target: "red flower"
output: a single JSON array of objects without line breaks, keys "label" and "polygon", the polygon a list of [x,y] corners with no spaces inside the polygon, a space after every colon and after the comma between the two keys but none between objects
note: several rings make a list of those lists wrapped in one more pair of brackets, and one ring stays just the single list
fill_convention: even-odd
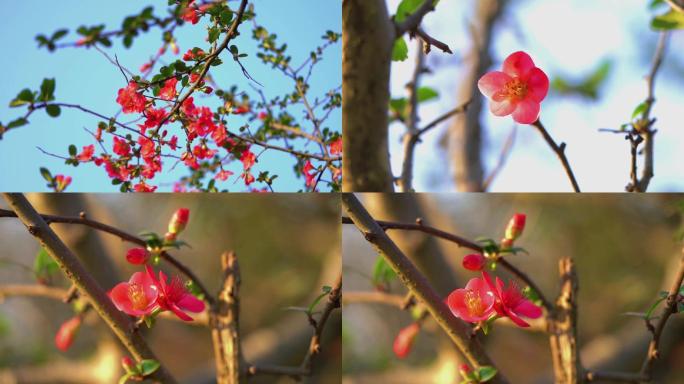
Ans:
[{"label": "red flower", "polygon": [[128,156],[130,153],[130,147],[126,140],[121,139],[117,137],[113,137],[113,152],[122,157]]},{"label": "red flower", "polygon": [[[316,181],[316,177],[317,173],[316,171],[309,160],[307,160],[304,165],[302,169],[302,172],[305,177],[305,183],[308,188],[309,188],[313,187]],[[315,171],[311,174],[310,171]]]},{"label": "red flower", "polygon": [[420,330],[420,325],[417,323],[412,323],[412,324],[400,330],[395,339],[393,345],[393,350],[396,356],[401,359],[405,358],[409,354],[411,350],[416,337]]},{"label": "red flower", "polygon": [[170,46],[173,54],[176,55],[178,55],[179,51],[179,48],[175,42],[175,40],[170,42]]},{"label": "red flower", "polygon": [[494,312],[495,296],[483,278],[473,278],[467,284],[465,288],[461,289],[457,289],[450,293],[447,299],[447,304],[453,314],[467,322],[476,323],[487,320]]},{"label": "red flower", "polygon": [[148,108],[145,113],[146,117],[146,120],[144,124],[144,128],[155,128],[160,125],[161,122],[166,118],[167,112],[162,108],[156,109],[152,108]]},{"label": "red flower", "polygon": [[132,264],[137,265],[141,265],[146,263],[149,258],[150,254],[145,248],[133,248],[128,250],[126,256],[127,261]]},{"label": "red flower", "polygon": [[176,78],[173,78],[169,79],[165,82],[163,87],[161,88],[159,93],[159,97],[164,100],[171,100],[175,98],[176,96],[176,86],[178,81]]},{"label": "red flower", "polygon": [[189,2],[186,8],[182,11],[182,15],[181,18],[186,21],[191,23],[194,25],[198,23],[199,19],[199,15],[196,9],[193,4],[194,0]]},{"label": "red flower", "polygon": [[222,170],[216,174],[214,178],[217,180],[226,181],[228,178],[229,177],[234,174],[232,171],[226,170]]},{"label": "red flower", "polygon": [[173,234],[177,234],[184,230],[189,220],[189,216],[190,212],[188,208],[180,208],[175,211],[168,225],[168,232]]},{"label": "red flower", "polygon": [[249,112],[250,110],[250,109],[249,105],[242,105],[233,109],[232,113],[238,115],[244,114]]},{"label": "red flower", "polygon": [[479,254],[470,254],[463,257],[462,263],[463,267],[468,270],[475,271],[481,271],[486,264],[486,259],[483,255]]},{"label": "red flower", "polygon": [[92,145],[84,146],[83,147],[82,152],[75,157],[81,162],[88,162],[92,160],[94,153],[94,145],[90,144]]},{"label": "red flower", "polygon": [[135,112],[140,113],[144,111],[146,102],[146,99],[144,95],[137,93],[138,89],[138,84],[134,81],[130,81],[126,88],[119,89],[117,100],[116,98],[117,103],[121,105],[123,109],[123,113],[133,113]]},{"label": "red flower", "polygon": [[241,178],[243,178],[246,186],[248,186],[251,184],[255,181],[255,177],[249,172],[246,172],[241,175]]},{"label": "red flower", "polygon": [[219,146],[223,146],[228,141],[227,131],[224,125],[222,124],[217,126],[216,126],[211,135],[211,136],[215,143]]},{"label": "red flower", "polygon": [[247,171],[255,164],[256,158],[255,154],[251,152],[249,148],[244,151],[243,152],[240,159],[243,164],[244,170]]},{"label": "red flower", "polygon": [[522,124],[532,124],[537,120],[540,112],[540,103],[546,97],[549,86],[549,80],[545,73],[534,65],[533,61],[527,53],[519,51],[507,57],[503,64],[503,72],[493,71],[486,74],[478,81],[478,86],[481,92],[492,101],[490,105],[491,112],[497,116],[505,116],[512,113],[515,121]]},{"label": "red flower", "polygon": [[515,213],[510,220],[507,226],[505,233],[505,238],[510,240],[514,240],[518,238],[522,233],[524,229],[526,220],[526,214]]},{"label": "red flower", "polygon": [[137,192],[150,193],[156,191],[157,187],[158,186],[152,186],[147,184],[143,181],[140,181],[139,183],[134,186],[134,191]]},{"label": "red flower", "polygon": [[130,315],[139,317],[151,314],[157,306],[157,300],[160,294],[155,280],[146,273],[142,272],[136,272],[131,277],[129,281],[120,283],[113,288],[108,294],[115,306],[120,310]]},{"label": "red flower", "polygon": [[205,145],[196,145],[193,149],[193,154],[199,159],[208,159],[213,157],[217,152],[216,150],[212,150],[210,149]]},{"label": "red flower", "polygon": [[494,308],[499,315],[508,317],[516,324],[521,327],[529,327],[529,324],[520,318],[521,316],[533,319],[541,317],[542,313],[542,309],[531,302],[527,300],[514,282],[510,280],[508,288],[505,288],[503,281],[498,276],[496,279],[496,286],[487,272],[483,271],[483,278],[491,291],[496,298],[496,302]]},{"label": "red flower", "polygon": [[61,192],[65,190],[70,184],[72,180],[73,179],[69,176],[65,176],[60,174],[59,175],[55,175],[54,180],[55,185],[54,188],[55,192]]},{"label": "red flower", "polygon": [[330,150],[330,154],[334,155],[338,155],[342,153],[342,143],[343,145],[342,137],[339,137],[331,142],[330,142],[329,146]]},{"label": "red flower", "polygon": [[161,310],[170,310],[181,319],[185,321],[192,321],[193,319],[184,312],[188,312],[199,313],[205,309],[205,304],[187,291],[180,277],[174,276],[171,280],[167,282],[167,277],[163,271],[159,271],[159,281],[155,278],[153,269],[147,264],[146,269],[148,277],[154,281],[159,290],[159,296],[157,301]]},{"label": "red flower", "polygon": [[[185,61],[198,60],[202,58],[205,54],[205,52],[201,49],[198,48],[194,49],[190,49],[184,54],[183,59]],[[191,80],[191,84],[192,83],[196,82]]]},{"label": "red flower", "polygon": [[260,111],[257,116],[259,120],[261,120],[263,121],[267,119],[269,115],[268,114],[268,113],[264,111]]},{"label": "red flower", "polygon": [[140,71],[141,73],[145,73],[150,71],[152,67],[152,63],[150,62],[146,62],[140,67]]},{"label": "red flower", "polygon": [[82,317],[77,315],[68,320],[62,324],[56,334],[55,339],[55,344],[58,349],[62,351],[66,351],[71,346],[78,331],[82,323]]}]

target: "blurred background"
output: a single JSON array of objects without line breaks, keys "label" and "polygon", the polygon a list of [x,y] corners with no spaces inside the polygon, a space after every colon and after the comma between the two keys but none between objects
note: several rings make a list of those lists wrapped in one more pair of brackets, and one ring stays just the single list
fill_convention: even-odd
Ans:
[{"label": "blurred background", "polygon": [[[185,207],[191,210],[189,224],[179,238],[192,245],[170,253],[194,271],[211,292],[218,292],[221,282],[220,254],[227,250],[235,250],[241,269],[241,328],[245,355],[248,360],[274,364],[300,365],[308,346],[312,331],[304,313],[286,310],[287,307],[307,307],[326,285],[332,286],[340,272],[339,200],[331,195],[261,195],[247,194],[225,195],[192,194],[178,195],[161,194],[153,196],[123,195],[33,194],[28,197],[39,212],[76,216],[83,210],[91,218],[135,234],[145,231],[165,232],[168,221],[176,208]],[[54,339],[57,328],[74,314],[70,307],[57,300],[23,297],[6,297],[0,306],[0,383],[18,377],[22,383],[114,383],[119,379],[121,349],[110,331],[91,310],[72,347],[65,354],[56,349]],[[215,383],[212,342],[209,329],[176,321],[158,320],[156,325],[144,335],[160,359],[182,383]],[[127,281],[132,273],[142,269],[126,263],[125,252],[133,246],[112,236],[78,225],[53,224],[59,235],[81,259],[105,289],[109,290],[119,281]],[[39,246],[16,218],[0,218],[0,284],[36,284],[32,269]],[[314,375],[307,381],[314,383],[339,383],[341,352],[340,332],[341,312],[335,310],[325,330],[321,353],[314,364]],[[250,381],[256,383],[293,383],[290,378],[261,377]],[[58,271],[51,284],[67,288],[68,284]],[[56,380],[58,373],[66,371],[71,380]],[[161,266],[166,272],[177,273],[162,262]],[[0,208],[7,208],[5,201],[0,201]]]},{"label": "blurred background", "polygon": [[[645,357],[650,336],[642,319],[627,315],[628,311],[645,313],[657,299],[660,291],[671,285],[681,256],[682,210],[682,195],[652,194],[647,195],[563,194],[407,194],[402,195],[358,194],[359,198],[375,219],[412,223],[419,216],[425,223],[472,240],[481,236],[500,240],[513,213],[526,213],[527,222],[523,235],[515,243],[528,251],[529,255],[521,253],[506,258],[534,279],[549,300],[555,301],[559,289],[558,260],[562,257],[573,257],[579,279],[579,341],[582,363],[588,369],[638,372]],[[388,305],[346,302],[344,306],[343,339],[343,382],[350,384],[375,383],[459,383],[458,367],[461,359],[453,345],[436,323],[430,319],[425,322],[411,353],[402,361],[392,353],[392,343],[399,330],[413,322],[410,313]],[[552,383],[552,368],[548,337],[542,332],[506,326],[497,321],[492,331],[484,340],[487,351],[511,383]],[[472,252],[445,241],[416,232],[389,230],[388,234],[426,276],[443,298],[477,275],[461,267],[462,257]],[[353,225],[343,225],[342,236],[345,294],[374,291],[373,268],[377,255]],[[654,383],[680,383],[684,381],[684,321],[681,314],[671,318],[662,339],[664,349],[655,369]],[[395,279],[389,286],[389,292],[403,296],[407,290]],[[506,280],[512,277],[499,267],[495,273]]]},{"label": "blurred background", "polygon": [[[482,97],[473,82],[485,71],[498,70],[506,57],[516,51],[525,50],[557,86],[552,86],[541,108],[541,120],[557,142],[567,142],[566,154],[583,191],[622,192],[629,179],[630,143],[620,134],[598,132],[600,128],[619,129],[622,124],[629,122],[633,111],[647,96],[645,76],[649,72],[659,33],[649,28],[653,16],[665,13],[669,7],[648,8],[651,1],[637,0],[468,0],[464,1],[441,1],[436,10],[425,17],[422,25],[428,34],[448,44],[455,54],[449,56],[434,48],[425,61],[430,71],[422,76],[421,85],[438,91],[439,97],[421,104],[419,114],[421,127],[473,97]],[[479,185],[490,175],[497,164],[507,140],[516,125],[510,116],[499,118],[489,113],[489,103],[485,101],[479,114],[473,109],[467,121],[461,116],[449,120],[422,137],[423,142],[417,146],[414,168],[416,190],[434,192],[465,189],[465,180],[479,179]],[[681,146],[684,136],[680,115],[684,74],[684,33],[674,29],[655,87],[656,100],[651,117],[657,117],[655,141],[655,173],[649,191],[683,191]],[[508,157],[501,170],[489,185],[489,191],[522,192],[571,191],[571,186],[557,158],[533,126],[519,125]],[[412,78],[417,50],[415,42],[407,39],[409,49],[408,60],[393,63],[391,87],[392,98],[406,97],[406,85]],[[401,122],[390,126],[390,153],[394,174],[400,174],[402,158],[401,137],[405,130]],[[395,13],[400,0],[387,0],[389,14]]]},{"label": "blurred background", "polygon": [[[108,0],[100,1],[67,0],[58,2],[27,0],[12,7],[13,18],[0,26],[0,45],[13,54],[0,56],[0,121],[5,124],[25,114],[25,108],[9,109],[8,104],[24,88],[38,89],[43,78],[56,78],[56,101],[77,104],[111,117],[121,109],[116,100],[117,90],[125,86],[120,70],[94,49],[64,48],[51,53],[37,46],[35,35],[49,34],[66,27],[72,32],[62,40],[70,43],[76,40],[75,29],[82,25],[106,24],[107,30],[119,28],[125,17],[140,13],[145,7],[153,5],[156,15],[166,15],[167,1]],[[61,155],[66,155],[69,144],[75,144],[79,148],[93,143],[93,138],[84,128],[94,131],[100,119],[73,109],[62,108],[62,114],[55,120],[42,111],[31,116],[30,124],[7,133],[0,144],[0,191],[46,191],[45,182],[38,171],[40,166],[48,166],[53,175],[62,173],[74,177],[70,192],[117,192],[104,170],[90,164],[75,168],[58,159],[42,154],[36,147]],[[338,1],[293,0],[287,2],[268,0],[253,0],[258,23],[277,35],[279,44],[287,43],[287,52],[292,58],[292,64],[298,66],[324,41],[320,38],[328,31],[341,32],[341,8]],[[241,29],[242,35],[234,40],[240,51],[249,55],[240,60],[261,87],[246,79],[237,63],[223,56],[225,64],[211,73],[217,84],[227,90],[233,85],[249,94],[253,100],[260,101],[260,96],[251,86],[256,86],[269,100],[293,92],[293,81],[256,58],[256,44],[252,37],[252,23],[245,23]],[[130,49],[124,48],[120,38],[114,39],[112,47],[104,50],[112,57],[116,54],[121,65],[136,73],[162,45],[162,31],[153,27],[148,33],[138,36]],[[341,85],[341,42],[326,49],[310,78],[310,95],[318,97]],[[277,151],[265,151],[254,171],[270,171],[270,175],[279,174],[273,185],[276,192],[297,191],[303,188],[303,181],[297,178],[292,169],[296,161],[288,154]],[[209,18],[205,17],[196,25],[185,25],[174,32],[180,51],[179,57],[167,52],[160,62],[165,65],[178,59],[190,48],[206,46],[205,39]],[[159,191],[172,191],[172,182],[189,173],[181,166],[170,169],[174,162],[166,158],[164,172],[155,178],[153,185],[161,185]],[[334,109],[323,126],[333,131],[341,131],[340,109]],[[214,107],[219,105],[216,97],[195,95],[195,105]],[[220,189],[247,190],[242,181],[235,183],[232,177],[226,182],[216,184]],[[227,119],[233,133],[248,120],[234,114]],[[303,128],[309,129],[300,105],[288,109],[289,113],[300,120]],[[237,174],[239,170],[234,163],[230,168]],[[307,23],[296,22],[304,16]],[[236,0],[229,0],[232,7],[236,6]],[[122,116],[125,123],[131,115]],[[111,136],[105,141],[111,145]],[[281,140],[272,143],[283,145]]]}]

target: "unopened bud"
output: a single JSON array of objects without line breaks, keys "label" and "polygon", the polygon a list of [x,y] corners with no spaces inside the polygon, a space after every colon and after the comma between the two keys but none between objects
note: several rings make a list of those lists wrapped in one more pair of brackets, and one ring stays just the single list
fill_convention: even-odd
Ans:
[{"label": "unopened bud", "polygon": [[127,251],[126,258],[129,263],[136,265],[140,265],[144,264],[148,261],[150,254],[146,249],[142,248],[132,248]]},{"label": "unopened bud", "polygon": [[523,231],[525,226],[526,216],[525,214],[516,213],[510,220],[506,229],[505,236],[506,239],[515,240],[521,235]]},{"label": "unopened bud", "polygon": [[55,344],[58,349],[62,351],[66,351],[71,346],[78,331],[82,323],[82,319],[81,316],[75,316],[62,324],[57,332],[55,339]]},{"label": "unopened bud", "polygon": [[462,263],[463,267],[468,270],[473,271],[481,271],[486,264],[486,259],[483,255],[479,254],[470,254],[463,257]]},{"label": "unopened bud", "polygon": [[184,230],[188,222],[189,218],[189,209],[185,208],[179,208],[173,215],[169,223],[168,228],[168,232],[174,235],[179,233]]},{"label": "unopened bud", "polygon": [[393,345],[393,350],[396,356],[401,359],[405,358],[409,354],[411,350],[416,337],[420,330],[420,325],[417,323],[412,323],[412,324],[400,330],[395,339]]}]

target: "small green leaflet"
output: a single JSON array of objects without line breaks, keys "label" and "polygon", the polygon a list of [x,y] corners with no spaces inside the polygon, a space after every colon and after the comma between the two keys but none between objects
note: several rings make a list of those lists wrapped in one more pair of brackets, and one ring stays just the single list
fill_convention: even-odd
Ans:
[{"label": "small green leaflet", "polygon": [[372,275],[374,285],[384,285],[389,283],[396,277],[396,273],[392,269],[387,263],[383,256],[379,255],[376,260],[373,271],[373,277]]},{"label": "small green leaflet", "polygon": [[[426,0],[402,0],[399,4],[395,15],[394,20],[399,23],[403,22],[406,18],[417,10]],[[437,4],[440,0],[433,0],[433,6]]]},{"label": "small green leaflet", "polygon": [[679,12],[671,9],[670,11],[664,14],[654,17],[651,22],[651,27],[656,30],[661,30],[684,29],[684,13]]},{"label": "small green leaflet", "polygon": [[398,37],[395,41],[393,48],[392,55],[392,61],[405,61],[408,57],[408,47],[406,42],[403,37]]},{"label": "small green leaflet", "polygon": [[53,274],[59,270],[59,266],[58,265],[47,252],[44,248],[41,248],[34,261],[33,271],[37,278],[46,278]]},{"label": "small green leaflet", "polygon": [[476,371],[476,375],[479,380],[480,384],[488,381],[495,377],[497,373],[497,371],[494,367],[488,366],[482,366]]},{"label": "small green leaflet", "polygon": [[642,102],[635,108],[632,114],[632,120],[633,120],[643,113],[646,109],[647,108],[647,104],[646,102]]}]

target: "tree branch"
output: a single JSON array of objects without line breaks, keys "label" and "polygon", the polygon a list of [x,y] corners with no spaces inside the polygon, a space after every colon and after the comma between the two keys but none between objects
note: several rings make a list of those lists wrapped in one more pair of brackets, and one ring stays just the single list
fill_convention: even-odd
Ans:
[{"label": "tree branch", "polygon": [[559,145],[555,142],[543,125],[539,119],[532,124],[540,132],[547,143],[556,154],[562,164],[575,192],[580,192],[580,189],[565,153],[566,144],[562,143]]},{"label": "tree branch", "polygon": [[[93,307],[112,330],[122,343],[137,361],[148,359],[158,360],[139,333],[134,330],[134,326],[127,316],[116,308],[104,291],[65,244],[61,241],[44,220],[35,210],[22,194],[12,194],[4,193],[3,197],[17,214],[18,218],[23,222],[30,234],[34,236],[55,260],[67,277],[78,288],[80,292],[88,297]],[[176,382],[163,365],[149,377],[155,380],[167,383],[174,383]]]}]

